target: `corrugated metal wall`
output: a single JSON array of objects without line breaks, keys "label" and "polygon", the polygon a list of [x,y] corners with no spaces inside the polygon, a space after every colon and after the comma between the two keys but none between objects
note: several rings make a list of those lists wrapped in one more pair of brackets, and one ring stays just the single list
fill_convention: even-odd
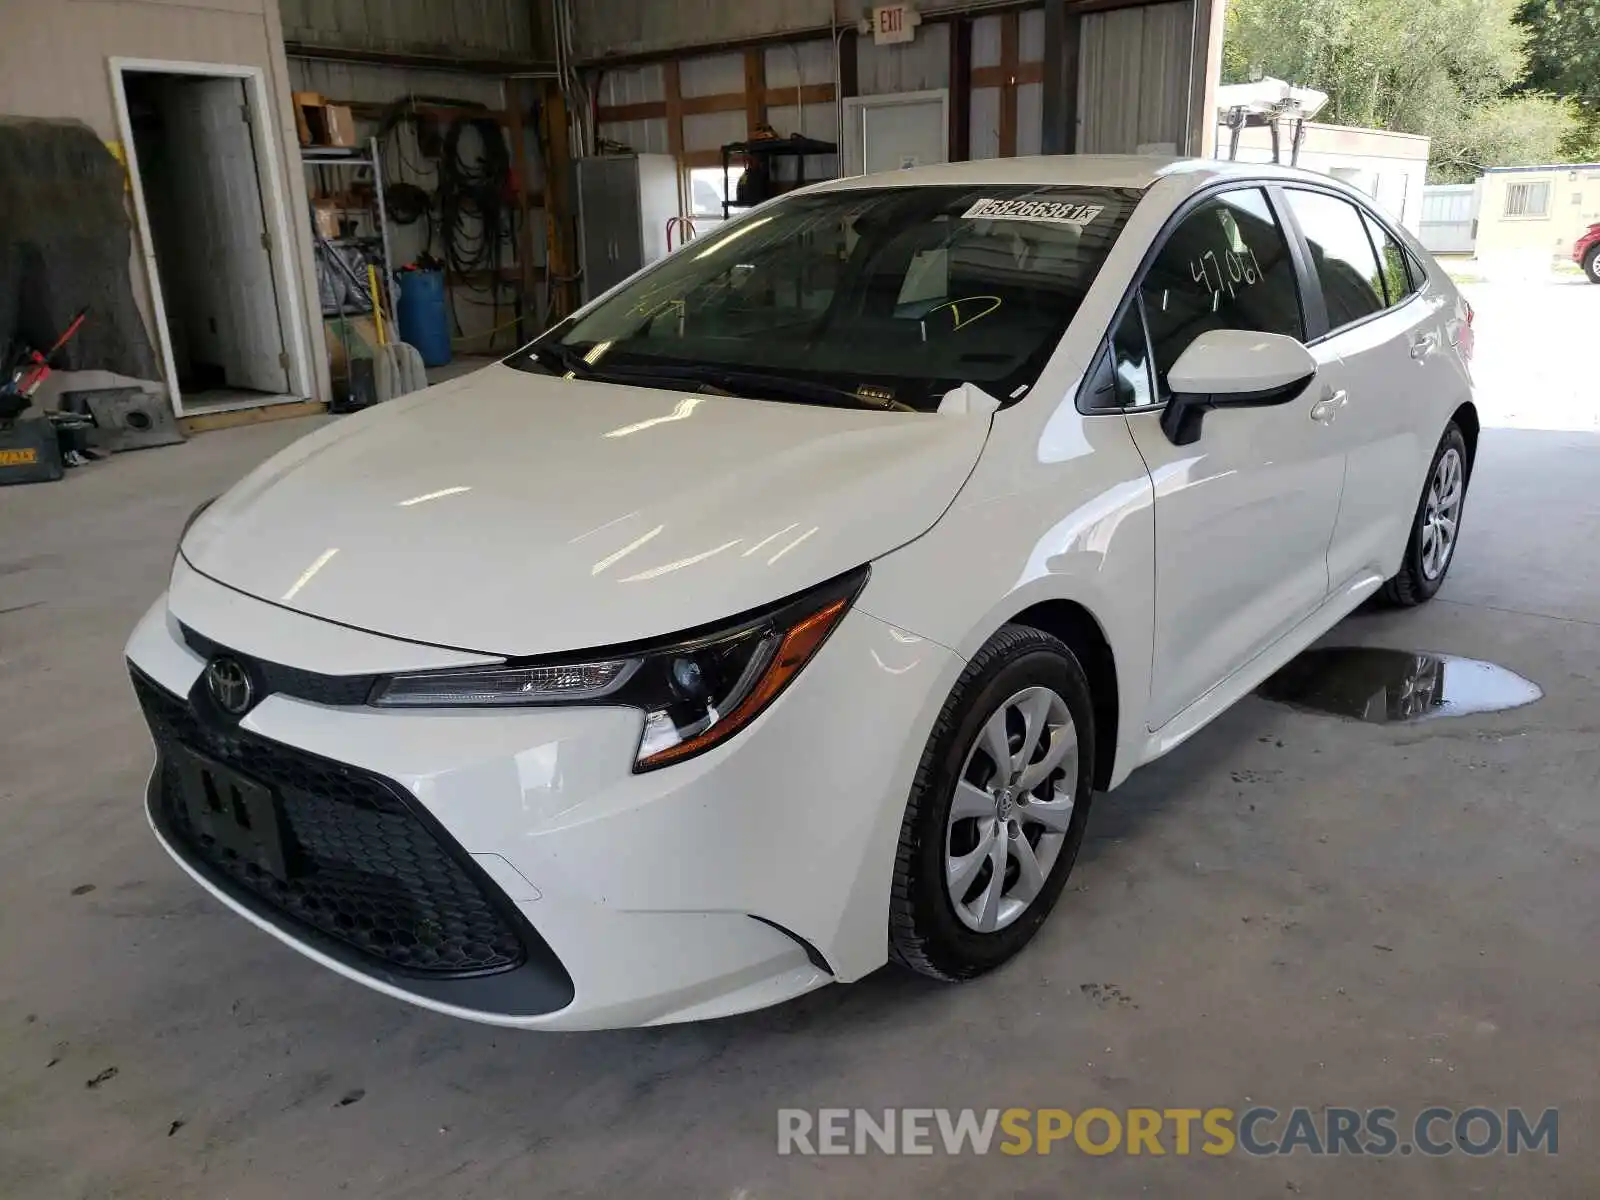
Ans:
[{"label": "corrugated metal wall", "polygon": [[881,46],[875,45],[869,37],[857,38],[859,92],[863,95],[877,95],[945,88],[949,86],[949,24],[942,23],[922,25],[912,42]]},{"label": "corrugated metal wall", "polygon": [[[610,56],[638,55],[796,33],[810,33],[830,27],[833,17],[833,0],[574,0],[575,49],[580,59],[600,59]],[[973,0],[916,0],[916,7],[924,16],[973,7]],[[869,2],[840,5],[840,12],[859,16]],[[313,5],[319,0],[298,0]]]},{"label": "corrugated metal wall", "polygon": [[580,59],[599,59],[609,56],[651,53],[823,28],[830,24],[832,0],[573,0],[574,48]]},{"label": "corrugated metal wall", "polygon": [[[648,64],[640,67],[608,69],[601,78],[597,99],[599,107],[619,106],[662,101],[665,95],[662,64]],[[660,118],[604,123],[599,126],[599,136],[630,147],[640,152],[667,152],[669,148],[665,120]]]},{"label": "corrugated metal wall", "polygon": [[1162,146],[1181,150],[1185,140],[1188,118],[1193,9],[1189,3],[1179,2],[1090,14],[1083,18],[1078,106],[1079,116],[1077,149],[1084,153],[1135,153],[1142,147]]},{"label": "corrugated metal wall", "polygon": [[[781,91],[801,85],[831,85],[833,81],[833,64],[831,43],[827,41],[809,41],[766,48],[764,65],[767,87]],[[780,135],[799,133],[822,140],[835,141],[837,137],[837,109],[832,102],[803,104],[798,110],[796,104],[768,103],[768,121]],[[832,169],[832,158],[825,162]],[[808,164],[808,174],[814,164]]]},{"label": "corrugated metal wall", "polygon": [[332,47],[494,59],[526,58],[532,55],[534,35],[531,26],[533,7],[529,0],[280,0],[283,35],[287,40]]}]

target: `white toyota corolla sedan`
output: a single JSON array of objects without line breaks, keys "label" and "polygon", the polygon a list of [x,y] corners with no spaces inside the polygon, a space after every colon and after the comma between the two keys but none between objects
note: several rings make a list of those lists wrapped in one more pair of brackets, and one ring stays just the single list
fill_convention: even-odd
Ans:
[{"label": "white toyota corolla sedan", "polygon": [[1213,162],[1070,156],[968,163],[844,180],[789,194],[719,227],[601,297],[501,364],[323,428],[277,455],[190,520],[165,594],[135,629],[126,653],[158,753],[147,808],[159,840],[194,878],[242,915],[316,961],[388,994],[457,1016],[516,1027],[570,1029],[694,1020],[757,1008],[896,962],[945,981],[972,978],[1017,954],[1056,905],[1083,839],[1092,797],[1192,735],[1373,593],[1410,605],[1432,597],[1452,563],[1479,427],[1469,378],[1472,311],[1416,240],[1349,187],[1305,172]]}]

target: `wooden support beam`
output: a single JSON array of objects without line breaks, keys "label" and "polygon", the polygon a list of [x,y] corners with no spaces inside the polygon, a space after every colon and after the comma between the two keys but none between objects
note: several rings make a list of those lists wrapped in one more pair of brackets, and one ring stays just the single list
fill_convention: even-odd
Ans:
[{"label": "wooden support beam", "polygon": [[971,63],[972,23],[966,17],[957,16],[952,20],[949,39],[950,51],[949,75],[951,90],[949,108],[948,157],[953,163],[970,159],[970,125],[973,76]]},{"label": "wooden support beam", "polygon": [[1019,66],[1019,16],[1014,10],[1000,15],[1001,43],[999,129],[999,157],[1014,157],[1017,153],[1017,128],[1018,118],[1017,89]]},{"label": "wooden support beam", "polygon": [[[434,105],[422,104],[409,106],[405,111],[447,122],[460,118],[486,118],[506,123],[511,119],[508,110],[483,108],[464,103],[460,105]],[[389,102],[329,99],[329,103],[350,108],[353,115],[359,118],[378,119],[386,115],[392,106]]]},{"label": "wooden support beam", "polygon": [[[576,221],[572,209],[572,165],[566,104],[559,88],[553,80],[541,80],[541,118],[544,124],[540,143],[545,150],[547,219],[547,271],[561,279],[569,279],[576,274]],[[552,323],[576,309],[576,293],[571,282],[560,282],[552,291],[552,311],[545,315]]]},{"label": "wooden support beam", "polygon": [[849,125],[845,100],[859,95],[859,59],[858,32],[853,24],[840,34],[837,50],[838,56],[839,95],[836,108],[838,137],[840,150],[836,160],[838,173],[843,174],[850,159],[847,142],[854,137]]},{"label": "wooden support beam", "polygon": [[[679,101],[679,116],[721,112],[751,112],[750,96],[743,92],[681,97]],[[664,101],[651,101],[631,104],[599,107],[598,120],[604,123],[670,118],[668,103]],[[761,111],[773,106],[792,105],[796,97],[796,89],[763,87],[759,97]],[[799,89],[801,104],[824,104],[832,102],[834,97],[832,83],[806,85]]]},{"label": "wooden support beam", "polygon": [[[1004,86],[1007,77],[1004,66],[975,67],[971,72],[972,87],[976,88]],[[1043,62],[1034,61],[1017,62],[1012,76],[1018,86],[1025,84],[1043,82],[1045,75],[1045,66]]]},{"label": "wooden support beam", "polygon": [[222,412],[198,414],[178,419],[178,424],[185,434],[193,435],[228,428],[320,414],[327,411],[327,405],[321,402],[307,400]]},{"label": "wooden support beam", "polygon": [[664,103],[663,115],[667,125],[667,139],[669,152],[675,155],[681,155],[684,145],[683,119],[685,110],[681,89],[680,64],[678,60],[671,60],[663,65]]},{"label": "wooden support beam", "polygon": [[534,281],[532,210],[523,121],[523,80],[508,79],[505,85],[507,105],[506,129],[511,146],[520,216],[517,233],[517,277],[521,307],[515,333],[519,343],[529,339],[529,320],[536,292]]},{"label": "wooden support beam", "polygon": [[759,126],[767,122],[766,106],[765,51],[759,48],[751,48],[744,51],[744,90],[747,132],[748,136],[754,136]]},{"label": "wooden support beam", "polygon": [[1080,78],[1082,14],[1069,8],[1069,0],[1048,0],[1045,12],[1044,30],[1045,56],[1042,93],[1041,152],[1045,154],[1071,154],[1077,149],[1078,93]]},{"label": "wooden support beam", "polygon": [[664,101],[648,101],[628,104],[598,107],[598,119],[600,123],[624,122],[662,118],[666,117],[666,106]]},{"label": "wooden support beam", "polygon": [[663,83],[668,151],[679,160],[678,183],[678,211],[680,215],[686,213],[686,176],[681,162],[684,149],[684,116],[680,66],[679,60],[673,59],[663,64]]},{"label": "wooden support beam", "polygon": [[797,89],[793,87],[766,87],[764,93],[764,103],[766,107],[772,107],[794,105],[798,93],[799,101],[803,105],[831,103],[835,97],[832,83],[806,84]]},{"label": "wooden support beam", "polygon": [[687,114],[697,114],[717,112],[738,112],[747,110],[747,101],[743,91],[736,93],[725,93],[687,97],[682,100],[683,111]]}]

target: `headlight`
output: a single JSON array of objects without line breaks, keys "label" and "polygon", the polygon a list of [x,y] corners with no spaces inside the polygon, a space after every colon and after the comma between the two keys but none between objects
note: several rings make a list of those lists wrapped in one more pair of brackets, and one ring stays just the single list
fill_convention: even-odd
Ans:
[{"label": "headlight", "polygon": [[477,668],[398,675],[378,680],[368,701],[386,707],[486,707],[596,704],[639,708],[646,714],[634,770],[643,771],[683,760],[721,743],[753,720],[791,682],[835,628],[868,578],[864,567],[768,609],[707,630],[576,660],[545,660]]}]

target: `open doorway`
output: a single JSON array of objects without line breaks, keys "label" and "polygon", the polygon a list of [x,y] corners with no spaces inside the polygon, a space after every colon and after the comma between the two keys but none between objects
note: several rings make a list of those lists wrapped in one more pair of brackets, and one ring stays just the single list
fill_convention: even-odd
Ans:
[{"label": "open doorway", "polygon": [[126,154],[167,382],[178,416],[305,399],[311,390],[292,272],[288,271],[283,207],[258,71],[198,64],[113,63]]}]

